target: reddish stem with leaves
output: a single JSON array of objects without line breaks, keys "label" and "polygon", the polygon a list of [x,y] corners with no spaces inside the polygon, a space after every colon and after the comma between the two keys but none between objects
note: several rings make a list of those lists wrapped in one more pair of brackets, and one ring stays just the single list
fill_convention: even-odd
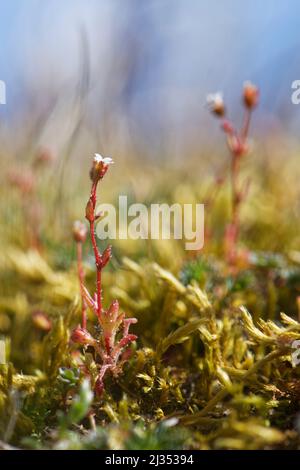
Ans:
[{"label": "reddish stem with leaves", "polygon": [[[82,268],[82,244],[85,238],[81,234],[73,232],[77,242],[78,266],[78,272],[82,297],[82,326],[78,326],[72,333],[71,339],[76,343],[93,347],[95,352],[95,359],[99,369],[99,373],[95,382],[95,390],[98,395],[102,394],[104,387],[104,377],[109,370],[115,376],[122,371],[122,365],[129,357],[122,358],[122,353],[131,343],[137,339],[136,335],[130,334],[129,329],[130,325],[138,321],[134,318],[125,318],[125,314],[119,312],[119,304],[117,300],[113,301],[107,310],[103,309],[102,302],[102,271],[109,261],[111,257],[111,247],[109,246],[101,253],[97,245],[95,227],[95,223],[102,215],[96,213],[98,183],[102,180],[112,162],[111,158],[104,158],[96,153],[90,174],[92,181],[92,185],[89,199],[86,208],[86,218],[89,222],[91,242],[94,254],[96,269],[96,293],[92,297],[84,285],[84,276]],[[100,334],[99,338],[95,338],[86,330],[86,308],[88,307],[96,314],[100,328]]]},{"label": "reddish stem with leaves", "polygon": [[99,180],[95,180],[97,181],[93,182],[89,201],[87,207],[87,218],[89,222],[90,226],[90,235],[93,249],[94,253],[97,277],[96,284],[97,308],[97,314],[100,321],[102,312],[102,288],[101,284],[102,270],[103,269],[102,262],[102,258],[96,242],[95,225],[96,215],[95,215],[97,199],[96,195],[97,187]]},{"label": "reddish stem with leaves", "polygon": [[231,188],[231,220],[226,229],[225,240],[225,253],[229,265],[235,265],[238,259],[238,243],[240,231],[240,211],[241,203],[245,200],[249,186],[249,182],[242,188],[240,181],[240,171],[241,159],[248,153],[248,147],[247,143],[252,113],[253,108],[257,105],[259,94],[257,87],[249,82],[244,84],[243,96],[243,100],[245,108],[245,114],[242,127],[239,132],[230,121],[225,117],[226,112],[224,103],[220,94],[210,95],[208,99],[212,112],[218,117],[222,119],[221,126],[227,137],[227,143],[231,156],[230,170]]}]

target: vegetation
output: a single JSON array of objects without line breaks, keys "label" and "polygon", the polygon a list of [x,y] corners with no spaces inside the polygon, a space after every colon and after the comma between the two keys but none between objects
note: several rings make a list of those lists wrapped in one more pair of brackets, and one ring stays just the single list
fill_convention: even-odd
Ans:
[{"label": "vegetation", "polygon": [[[70,161],[64,178],[54,185],[55,163],[48,151],[37,150],[34,158],[17,160],[2,177],[1,218],[3,224],[1,235],[0,331],[6,346],[7,363],[0,365],[0,444],[1,448],[75,449],[300,449],[300,371],[297,346],[300,339],[300,229],[298,155],[291,153],[288,163],[277,158],[269,159],[259,147],[251,156],[248,141],[250,116],[258,101],[258,89],[248,82],[242,91],[246,117],[241,131],[237,132],[228,119],[220,96],[210,96],[209,103],[213,113],[220,117],[230,151],[229,171],[223,170],[212,180],[207,158],[187,158],[179,168],[163,167],[131,156],[118,163],[108,177],[104,178],[112,161],[96,154],[90,173],[92,184],[85,215],[91,232],[87,238],[87,226],[78,220],[72,227],[74,219],[82,220],[89,181],[82,169],[91,164],[83,162],[78,175],[71,171],[74,162]],[[197,253],[185,251],[183,240],[113,240],[113,250],[95,238],[95,224],[103,215],[97,213],[97,188],[101,180],[101,201],[115,201],[119,194],[127,194],[133,202],[206,202],[206,236],[204,249]],[[120,313],[119,306],[128,314]]]}]

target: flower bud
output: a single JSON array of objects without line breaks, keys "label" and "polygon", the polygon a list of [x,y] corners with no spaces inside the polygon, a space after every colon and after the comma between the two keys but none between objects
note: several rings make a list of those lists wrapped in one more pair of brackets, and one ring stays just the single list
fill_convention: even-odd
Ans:
[{"label": "flower bud", "polygon": [[110,245],[103,251],[102,258],[102,268],[104,268],[107,264],[111,258],[112,254],[112,248]]},{"label": "flower bud", "polygon": [[249,109],[251,109],[255,107],[258,103],[259,95],[259,91],[257,87],[249,81],[244,83],[243,94],[243,98],[245,106]]},{"label": "flower bud", "polygon": [[35,161],[34,159],[34,164],[35,166],[40,165],[46,165],[52,163],[52,162],[54,159],[54,155],[49,149],[45,148],[39,148],[36,154]]},{"label": "flower bud", "polygon": [[20,192],[27,195],[27,194],[31,194],[35,191],[36,183],[36,179],[32,171],[22,169],[24,170],[12,170],[8,175],[8,179],[11,185],[14,186],[19,189]]},{"label": "flower bud", "polygon": [[73,331],[71,335],[71,340],[76,343],[78,343],[84,345],[94,345],[96,340],[95,340],[87,330],[83,328],[78,325]]},{"label": "flower bud", "polygon": [[80,221],[75,221],[73,227],[73,236],[75,241],[79,243],[80,241],[81,243],[85,242],[87,234],[87,229],[85,225]]},{"label": "flower bud", "polygon": [[221,127],[226,134],[232,134],[234,131],[233,124],[232,126],[231,122],[226,119],[225,121],[224,119],[221,125]]},{"label": "flower bud", "polygon": [[93,221],[95,216],[94,215],[94,208],[93,203],[91,199],[90,198],[86,206],[86,214],[85,212],[86,219],[90,222],[92,222]]},{"label": "flower bud", "polygon": [[207,97],[207,103],[209,108],[212,113],[219,117],[223,117],[225,114],[225,105],[224,103],[222,94],[218,92],[218,93],[213,94],[209,94]]},{"label": "flower bud", "polygon": [[52,325],[51,321],[47,315],[43,312],[41,311],[37,311],[32,314],[32,320],[35,326],[36,327],[41,330],[45,331],[49,331],[51,329]]}]

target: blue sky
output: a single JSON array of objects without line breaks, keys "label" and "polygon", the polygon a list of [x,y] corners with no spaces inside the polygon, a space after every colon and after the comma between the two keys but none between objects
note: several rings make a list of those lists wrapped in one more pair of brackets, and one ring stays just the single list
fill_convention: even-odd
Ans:
[{"label": "blue sky", "polygon": [[88,38],[92,67],[92,80],[99,88],[96,95],[100,102],[111,82],[111,64],[120,60],[120,55],[127,55],[127,59],[132,57],[132,51],[138,52],[121,98],[128,101],[131,113],[138,113],[147,105],[148,117],[143,113],[146,125],[149,120],[154,119],[158,103],[163,101],[175,120],[186,119],[188,114],[194,112],[195,102],[203,103],[207,92],[223,89],[229,99],[233,99],[240,84],[247,79],[257,82],[263,91],[262,108],[267,113],[275,112],[280,116],[297,116],[300,112],[290,104],[290,85],[293,80],[300,78],[300,23],[299,2],[295,0],[253,0],[247,2],[239,0],[141,0],[0,0],[0,78],[7,82],[8,108],[12,113],[25,100],[28,93],[48,89],[51,84],[56,88],[76,81],[78,73],[79,30],[84,27]]}]

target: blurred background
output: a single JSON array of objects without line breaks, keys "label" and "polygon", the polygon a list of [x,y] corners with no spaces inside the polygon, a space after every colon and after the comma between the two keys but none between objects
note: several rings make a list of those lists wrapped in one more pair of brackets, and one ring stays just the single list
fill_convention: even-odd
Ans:
[{"label": "blurred background", "polygon": [[[242,86],[248,79],[260,88],[260,102],[254,114],[250,131],[250,153],[245,160],[243,178],[251,180],[250,192],[243,216],[245,239],[261,249],[285,249],[287,245],[297,247],[299,240],[300,201],[299,192],[299,127],[300,107],[291,103],[292,82],[300,78],[300,66],[298,56],[300,19],[297,0],[211,1],[186,0],[0,0],[0,79],[6,83],[6,105],[0,105],[0,157],[3,170],[0,175],[1,234],[7,242],[27,247],[29,237],[31,246],[70,238],[70,228],[74,219],[83,217],[89,186],[88,172],[94,152],[113,157],[117,164],[103,186],[101,196],[103,201],[117,203],[118,194],[126,194],[131,202],[206,203],[206,224],[211,224],[215,242],[221,240],[230,211],[228,177],[229,154],[219,124],[207,109],[206,100],[207,93],[222,91],[229,117],[239,128],[243,119]],[[126,241],[125,251],[138,256],[136,244]],[[21,221],[29,233],[27,240],[20,228]],[[274,225],[281,236],[274,237]]]},{"label": "blurred background", "polygon": [[115,155],[138,153],[141,157],[180,160],[196,147],[210,146],[215,137],[219,135],[217,126],[212,125],[205,103],[207,93],[222,90],[233,118],[240,118],[240,87],[245,80],[251,80],[261,88],[261,103],[256,120],[257,130],[291,133],[297,141],[300,107],[291,104],[291,82],[300,78],[299,51],[299,36],[300,18],[297,0],[253,0],[249,2],[229,1],[173,0],[0,0],[0,79],[7,83],[7,105],[0,107],[2,148],[22,151],[25,139],[34,134],[36,141],[57,153],[63,151],[71,136],[77,135],[77,143],[73,152],[79,151],[79,141],[86,136],[92,149]]}]

